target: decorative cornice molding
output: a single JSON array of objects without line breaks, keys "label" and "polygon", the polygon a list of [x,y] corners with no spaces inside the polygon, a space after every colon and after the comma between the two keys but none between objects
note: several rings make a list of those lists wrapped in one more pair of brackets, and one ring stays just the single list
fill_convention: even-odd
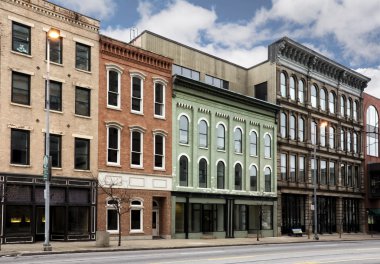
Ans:
[{"label": "decorative cornice molding", "polygon": [[210,110],[203,108],[199,107],[198,110],[198,112],[208,114],[210,113]]},{"label": "decorative cornice molding", "polygon": [[179,102],[177,102],[177,107],[178,107],[191,110],[193,109],[193,106],[183,103]]},{"label": "decorative cornice molding", "polygon": [[269,125],[264,124],[263,127],[269,129],[273,129],[274,127],[275,126]]},{"label": "decorative cornice molding", "polygon": [[235,121],[241,122],[244,123],[247,121],[243,118],[234,116],[233,119]]},{"label": "decorative cornice molding", "polygon": [[258,126],[261,124],[259,123],[251,120],[250,119],[249,124],[254,126]]},{"label": "decorative cornice molding", "polygon": [[217,113],[216,111],[215,116],[227,119],[229,119],[229,115],[227,114],[222,113],[218,112]]}]

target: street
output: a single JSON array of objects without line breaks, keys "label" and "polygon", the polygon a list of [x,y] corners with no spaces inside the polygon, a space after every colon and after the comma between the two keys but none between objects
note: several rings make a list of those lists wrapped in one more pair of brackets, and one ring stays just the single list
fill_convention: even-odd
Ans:
[{"label": "street", "polygon": [[123,263],[172,264],[179,263],[216,263],[220,264],[245,263],[250,263],[271,264],[275,263],[288,264],[312,264],[335,263],[347,263],[358,264],[371,263],[376,264],[380,263],[380,240],[365,240],[363,241],[300,243],[259,245],[216,247],[152,250],[128,251],[102,252],[79,253],[63,254],[54,254],[27,256],[5,256],[0,259],[0,263],[44,264],[55,263],[105,263],[109,264],[116,263],[118,264]]}]

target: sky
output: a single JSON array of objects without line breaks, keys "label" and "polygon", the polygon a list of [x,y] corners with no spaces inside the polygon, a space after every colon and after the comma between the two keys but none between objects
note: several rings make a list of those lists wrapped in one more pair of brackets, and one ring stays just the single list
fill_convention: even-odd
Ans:
[{"label": "sky", "polygon": [[153,32],[245,67],[253,66],[267,59],[268,45],[284,36],[288,37],[322,54],[327,57],[372,79],[365,91],[374,96],[380,98],[380,25],[380,0],[232,0],[50,0],[55,3],[101,21],[101,33],[126,42],[146,30]]}]

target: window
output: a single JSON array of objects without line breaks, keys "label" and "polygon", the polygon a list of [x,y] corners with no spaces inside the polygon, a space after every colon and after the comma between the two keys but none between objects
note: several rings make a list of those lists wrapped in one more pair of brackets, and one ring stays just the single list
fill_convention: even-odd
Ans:
[{"label": "window", "polygon": [[300,142],[303,142],[304,140],[305,131],[304,120],[302,117],[299,117],[298,124],[298,138]]},{"label": "window", "polygon": [[159,134],[155,134],[154,137],[154,147],[155,145],[154,152],[154,167],[157,168],[163,169],[165,164],[165,140],[164,136]]},{"label": "window", "polygon": [[205,120],[201,120],[199,123],[199,147],[203,147],[206,148],[208,147],[208,126],[206,121]]},{"label": "window", "polygon": [[290,116],[289,125],[289,137],[291,140],[295,140],[295,121],[296,119],[294,115],[292,115]]},{"label": "window", "polygon": [[330,149],[334,149],[335,147],[335,128],[330,126],[329,129],[329,145]]},{"label": "window", "polygon": [[335,170],[335,162],[330,161],[329,164],[329,184],[331,185],[335,185],[336,181]]},{"label": "window", "polygon": [[188,186],[188,158],[185,156],[181,156],[179,162],[180,174],[179,172],[180,180],[180,186]]},{"label": "window", "polygon": [[341,102],[340,107],[340,113],[343,118],[345,115],[345,111],[346,105],[345,107],[346,101],[346,100],[344,96],[342,95],[340,99]]},{"label": "window", "polygon": [[299,80],[298,85],[298,98],[300,102],[300,103],[304,103],[305,92],[304,89],[304,82],[303,80]]},{"label": "window", "polygon": [[271,138],[269,134],[266,134],[264,137],[264,149],[265,147],[264,156],[266,158],[271,158]]},{"label": "window", "polygon": [[317,89],[315,85],[312,85],[311,90],[311,106],[315,108],[317,107]]},{"label": "window", "polygon": [[305,157],[301,156],[299,156],[298,167],[298,182],[304,182],[305,180]]},{"label": "window", "polygon": [[312,174],[311,175],[313,184],[318,182],[318,170],[317,172],[318,167],[317,162],[319,162],[315,159],[313,158],[309,161],[311,162],[310,166],[311,164],[311,170]]},{"label": "window", "polygon": [[282,180],[286,180],[287,178],[287,154],[283,153],[281,153],[280,158],[280,172],[281,178]]},{"label": "window", "polygon": [[316,144],[317,134],[317,123],[313,121],[312,123],[311,121],[311,143],[315,145]]},{"label": "window", "polygon": [[265,174],[265,192],[270,192],[272,191],[271,182],[271,169],[268,167],[266,167],[264,172]]},{"label": "window", "polygon": [[346,185],[348,186],[352,186],[352,175],[353,177],[352,172],[353,166],[350,164],[348,164],[347,167],[347,180]]},{"label": "window", "polygon": [[257,156],[257,133],[254,131],[252,131],[250,135],[250,155],[253,156]]},{"label": "window", "polygon": [[290,81],[289,92],[290,98],[291,100],[295,100],[295,79],[294,77],[290,77]]},{"label": "window", "polygon": [[12,50],[18,52],[31,55],[30,45],[31,43],[31,27],[14,22],[12,24]]},{"label": "window", "polygon": [[155,83],[154,104],[155,102],[154,108],[155,110],[154,115],[158,117],[165,117],[165,86],[161,83],[157,82]]},{"label": "window", "polygon": [[61,140],[62,137],[59,135],[50,134],[49,136],[50,138],[50,151],[49,151],[52,161],[52,167],[59,168],[61,168],[61,151],[62,147]]},{"label": "window", "polygon": [[189,123],[188,118],[184,115],[183,114],[180,118],[179,123],[179,143],[188,144],[189,142]]},{"label": "window", "polygon": [[143,230],[143,205],[141,201],[136,200],[132,200],[131,203],[130,208],[130,228],[131,232],[142,232]]},{"label": "window", "polygon": [[353,105],[353,119],[354,121],[358,121],[359,111],[359,105],[358,101],[355,101]]},{"label": "window", "polygon": [[238,162],[235,166],[235,190],[242,190],[242,167]]},{"label": "window", "polygon": [[107,231],[118,231],[119,229],[119,221],[117,209],[119,207],[118,205],[119,201],[116,199],[111,199],[107,201]]},{"label": "window", "polygon": [[287,97],[287,91],[286,84],[287,80],[286,79],[286,75],[283,73],[281,73],[280,76],[280,88],[281,96],[283,97]]},{"label": "window", "polygon": [[280,134],[282,138],[286,138],[287,126],[287,116],[283,111],[281,114],[281,123]]},{"label": "window", "polygon": [[189,78],[199,81],[200,79],[200,73],[196,71],[190,69],[177,65],[173,64],[172,68],[173,74],[173,75],[178,74],[176,75],[181,75],[186,77]]},{"label": "window", "polygon": [[224,89],[229,89],[229,82],[212,76],[206,75],[205,76],[205,83],[206,83],[213,86]]},{"label": "window", "polygon": [[91,71],[91,50],[90,46],[85,45],[80,43],[76,43],[76,66],[74,66],[78,69],[86,71]]},{"label": "window", "polygon": [[143,163],[142,162],[143,158],[143,154],[142,150],[143,142],[142,133],[139,131],[131,131],[131,165],[134,166],[142,167]]},{"label": "window", "polygon": [[372,156],[378,157],[379,133],[379,116],[377,111],[375,107],[371,105],[371,106],[368,107],[366,114],[366,130],[367,138],[366,143],[367,151],[367,155]]},{"label": "window", "polygon": [[321,110],[326,111],[326,91],[323,89],[321,89],[320,92],[320,104]]},{"label": "window", "polygon": [[220,124],[219,124],[217,128],[217,149],[220,150],[225,150],[225,129],[224,125]]},{"label": "window", "polygon": [[335,103],[336,98],[335,100],[335,94],[332,92],[330,92],[329,95],[329,112],[331,113],[335,113],[336,101]]},{"label": "window", "polygon": [[30,105],[30,75],[28,75],[16,72],[12,72],[12,89],[11,102],[26,105]]},{"label": "window", "polygon": [[250,169],[250,191],[257,191],[257,170],[256,166],[252,165]]},{"label": "window", "polygon": [[143,95],[143,81],[141,78],[134,76],[132,78],[132,86],[131,93],[132,103],[131,101],[132,112],[142,113],[143,111],[143,99],[142,101]]},{"label": "window", "polygon": [[341,166],[341,181],[343,186],[347,185],[346,184],[346,173],[347,175],[346,170],[346,165],[342,163]]},{"label": "window", "polygon": [[90,140],[81,138],[75,138],[75,163],[74,168],[76,169],[85,170],[89,170],[90,168]]},{"label": "window", "polygon": [[290,172],[289,179],[291,182],[295,182],[296,180],[296,155],[291,155],[289,156]]},{"label": "window", "polygon": [[234,134],[234,139],[235,153],[240,153],[244,152],[242,150],[242,132],[240,128],[236,128]]},{"label": "window", "polygon": [[358,153],[358,134],[355,132],[353,132],[353,151],[355,154]]},{"label": "window", "polygon": [[255,96],[255,98],[266,101],[268,100],[268,86],[267,82],[263,82],[263,83],[258,84],[254,86]]},{"label": "window", "polygon": [[57,38],[59,39],[50,39],[50,44],[49,42],[50,50],[50,61],[55,63],[62,64],[62,37]]},{"label": "window", "polygon": [[91,90],[89,89],[78,87],[76,87],[75,92],[75,113],[76,115],[87,116],[89,117],[91,114],[90,115],[91,103]]},{"label": "window", "polygon": [[108,69],[107,71],[107,75],[108,95],[108,103],[107,101],[108,106],[113,107],[120,108],[120,101],[121,81],[121,75],[119,71]]},{"label": "window", "polygon": [[11,129],[11,164],[29,165],[30,163],[30,132],[25,130]]},{"label": "window", "polygon": [[320,128],[320,145],[324,147],[326,146],[326,127],[322,126]]},{"label": "window", "polygon": [[351,132],[349,131],[347,131],[346,139],[347,141],[347,151],[350,152],[351,152],[351,142],[352,144],[351,139]]},{"label": "window", "polygon": [[350,97],[347,102],[347,117],[350,118],[351,118],[352,103],[352,101]]},{"label": "window", "polygon": [[199,187],[202,188],[207,188],[207,161],[205,159],[201,159],[199,162]]},{"label": "window", "polygon": [[343,152],[345,149],[345,132],[342,128],[341,130],[340,139],[340,147]]},{"label": "window", "polygon": [[217,188],[220,189],[224,189],[225,187],[225,164],[221,161],[219,161],[217,165]]},{"label": "window", "polygon": [[[50,110],[61,111],[62,111],[62,83],[57,82],[53,81],[49,81],[50,91],[49,95],[50,101]],[[47,87],[46,85],[45,96],[45,100],[47,100],[46,93],[47,95]],[[46,107],[47,105],[47,101],[45,106]],[[47,81],[46,84],[47,86]]]},{"label": "window", "polygon": [[111,126],[107,128],[108,135],[107,150],[107,163],[119,165],[120,163],[120,130],[119,128]]},{"label": "window", "polygon": [[327,164],[326,160],[321,160],[320,163],[320,184],[325,184],[323,185],[327,184]]},{"label": "window", "polygon": [[359,166],[354,166],[354,169],[353,174],[354,172],[353,181],[354,181],[353,184],[354,187],[359,187],[360,185],[359,170]]}]

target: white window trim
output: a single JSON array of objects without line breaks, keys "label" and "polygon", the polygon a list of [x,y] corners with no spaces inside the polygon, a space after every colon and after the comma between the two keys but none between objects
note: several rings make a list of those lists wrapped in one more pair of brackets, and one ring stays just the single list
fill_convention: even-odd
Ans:
[{"label": "white window trim", "polygon": [[[130,164],[131,168],[143,168],[143,148],[144,144],[143,143],[144,139],[144,135],[143,131],[140,130],[135,128],[130,130]],[[140,150],[141,148],[140,157],[140,165],[138,165],[132,164],[132,160],[133,146],[132,144],[133,140],[133,132],[139,132],[141,136],[140,139],[141,139],[140,144]]]},{"label": "white window trim", "polygon": [[[120,154],[121,150],[120,148],[121,144],[120,139],[121,141],[121,128],[117,126],[113,125],[107,125],[107,165],[119,166],[120,164]],[[118,138],[117,155],[117,162],[109,162],[108,159],[109,141],[109,130],[110,128],[114,128],[118,130]]]},{"label": "white window trim", "polygon": [[[122,108],[121,107],[121,76],[123,72],[118,66],[114,65],[107,65],[106,67],[107,73],[107,108],[118,109]],[[117,106],[111,105],[108,104],[109,102],[109,73],[111,70],[117,72],[118,74],[118,91]]]},{"label": "white window trim", "polygon": [[[244,152],[244,130],[240,127],[242,126],[235,126],[233,130],[234,134],[233,132],[233,149],[235,154],[243,154]],[[241,133],[241,152],[236,152],[235,147],[235,133],[237,129],[240,129]]]},{"label": "white window trim", "polygon": [[273,180],[274,175],[273,171],[271,167],[271,166],[268,165],[263,168],[264,186],[264,192],[266,192],[265,189],[265,172],[266,168],[269,168],[271,175],[271,185],[270,188],[271,186],[270,190],[271,188],[271,193],[275,191],[274,188],[275,190],[274,185],[274,178]]},{"label": "white window trim", "polygon": [[110,205],[108,205],[108,202],[111,200],[116,200],[120,203],[117,197],[112,197],[114,198],[107,198],[106,203],[106,229],[108,226],[108,212],[109,210],[113,210],[116,211],[117,217],[117,230],[108,230],[108,229],[106,230],[112,234],[118,233],[119,231],[120,225],[119,220],[119,216],[117,210],[114,206]]},{"label": "white window trim", "polygon": [[[251,129],[249,135],[249,155],[253,157],[257,157],[258,156],[259,144],[258,140],[259,138],[258,133],[255,129]],[[255,133],[256,137],[256,154],[252,154],[251,151],[251,137],[252,133]]]},{"label": "white window trim", "polygon": [[[138,210],[140,213],[140,229],[132,229],[132,217],[130,215],[130,227],[130,233],[139,233],[143,232],[143,226],[144,228],[143,219],[144,209],[143,202],[141,199],[135,198],[136,199],[132,199],[132,200],[130,203],[130,214],[131,215],[132,214],[132,210]],[[132,205],[133,200],[134,201],[138,201],[142,204],[138,205]]]},{"label": "white window trim", "polygon": [[[153,133],[154,141],[153,161],[154,166],[154,170],[165,170],[166,164],[165,159],[166,161],[166,154],[165,150],[166,146],[166,136],[164,134],[160,133]],[[163,139],[163,162],[162,167],[156,167],[155,164],[156,146],[156,136],[161,136]]]},{"label": "white window trim", "polygon": [[[145,76],[139,73],[131,73],[130,76],[130,91],[131,99],[130,103],[131,105],[131,113],[137,114],[141,114],[142,115],[144,111],[144,84]],[[133,93],[133,78],[137,78],[140,79],[141,87],[141,92],[140,107],[140,111],[137,111],[132,109]]]},{"label": "white window trim", "polygon": [[[273,140],[272,135],[268,132],[266,132],[263,137],[264,149],[264,158],[267,159],[272,159],[273,153],[274,155],[273,151],[274,153],[273,146]],[[266,150],[265,139],[266,135],[268,135],[270,139],[270,156],[268,157],[269,156],[265,156],[265,148]]]},{"label": "white window trim", "polygon": [[[166,113],[166,82],[160,80],[162,79],[158,79],[154,80],[154,85],[153,83],[154,91],[153,101],[154,117],[156,118],[165,119]],[[162,85],[163,101],[163,114],[161,115],[157,115],[155,112],[156,94],[156,84],[158,83]]]}]

